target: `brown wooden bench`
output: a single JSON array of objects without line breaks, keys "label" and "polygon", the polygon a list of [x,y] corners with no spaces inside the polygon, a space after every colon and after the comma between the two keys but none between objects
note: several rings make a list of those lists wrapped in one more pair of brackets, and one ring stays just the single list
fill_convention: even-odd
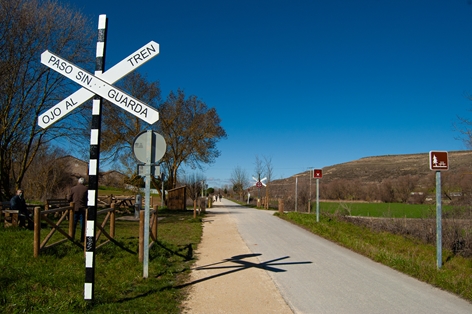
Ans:
[{"label": "brown wooden bench", "polygon": [[[10,202],[8,201],[3,201],[5,202],[1,202],[0,217],[0,221],[4,221],[4,226],[18,226],[19,222],[19,218],[18,217],[19,213],[18,210],[12,210],[10,206]],[[36,205],[28,205],[27,203],[27,208],[28,212],[32,214]],[[27,219],[29,224],[33,225],[33,222],[31,214]]]},{"label": "brown wooden bench", "polygon": [[70,202],[65,198],[61,199],[47,199],[45,205],[45,210],[47,210],[59,208],[66,207],[70,206]]},{"label": "brown wooden bench", "polygon": [[130,207],[134,207],[135,199],[135,197],[133,196],[114,196],[113,195],[112,200],[116,205],[115,206],[119,208],[121,207],[125,207],[129,208]]},{"label": "brown wooden bench", "polygon": [[4,222],[4,226],[17,226],[18,224],[18,210],[11,210],[10,207],[10,201],[6,201],[1,203],[1,211],[0,209],[1,214],[0,216],[2,221]]}]

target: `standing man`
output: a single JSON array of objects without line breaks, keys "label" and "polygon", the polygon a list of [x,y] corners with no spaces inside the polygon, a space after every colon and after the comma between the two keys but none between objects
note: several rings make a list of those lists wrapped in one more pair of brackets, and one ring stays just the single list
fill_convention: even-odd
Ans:
[{"label": "standing man", "polygon": [[32,223],[29,218],[29,212],[28,212],[22,189],[18,189],[15,196],[10,200],[10,208],[13,210],[18,210],[19,214],[18,213],[19,221],[19,227],[26,227],[26,220],[28,220],[28,228],[32,230]]},{"label": "standing man", "polygon": [[80,220],[81,232],[81,236],[80,241],[83,242],[85,233],[85,216],[87,207],[88,195],[88,188],[84,184],[84,178],[80,177],[78,181],[77,185],[72,188],[69,195],[68,200],[70,202],[74,202],[74,236],[78,221]]}]

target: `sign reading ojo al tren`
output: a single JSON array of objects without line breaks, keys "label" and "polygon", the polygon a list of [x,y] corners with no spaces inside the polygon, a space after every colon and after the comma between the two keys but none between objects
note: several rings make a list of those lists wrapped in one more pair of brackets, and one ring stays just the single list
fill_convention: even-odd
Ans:
[{"label": "sign reading ojo al tren", "polygon": [[154,57],[159,53],[159,44],[152,41],[135,52],[98,77],[91,74],[64,59],[59,57],[46,50],[41,56],[41,62],[50,68],[78,83],[83,87],[41,115],[38,120],[38,125],[44,128],[46,128],[60,119],[92,97],[97,94],[119,106],[125,110],[151,124],[155,123],[160,118],[157,110],[130,96],[110,84],[112,84]]}]

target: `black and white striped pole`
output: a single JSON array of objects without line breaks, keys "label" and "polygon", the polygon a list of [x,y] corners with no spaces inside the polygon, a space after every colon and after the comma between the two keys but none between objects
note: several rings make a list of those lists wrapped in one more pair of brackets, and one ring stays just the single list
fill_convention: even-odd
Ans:
[{"label": "black and white striped pole", "polygon": [[96,63],[95,74],[90,73],[74,64],[47,50],[41,54],[41,63],[79,84],[82,88],[70,95],[50,109],[39,116],[38,123],[41,128],[46,128],[63,118],[73,110],[93,97],[92,118],[90,140],[89,181],[88,198],[88,212],[86,224],[85,253],[85,275],[84,300],[93,300],[94,296],[95,267],[96,225],[98,189],[101,121],[101,106],[102,98],[107,100],[131,114],[152,125],[159,120],[159,114],[157,110],[114,86],[112,84],[150,60],[159,54],[159,44],[152,41],[139,49],[112,67],[108,71],[104,72],[107,20],[106,15],[100,15],[98,26],[98,37],[96,51]]},{"label": "black and white striped pole", "polygon": [[[97,207],[99,170],[101,120],[102,98],[96,94],[93,99],[92,116],[90,140],[89,180],[88,201],[88,210],[86,226],[85,259],[85,272],[84,299],[93,301],[94,297],[95,270],[96,226]],[[96,51],[96,62],[95,75],[99,77],[103,73],[104,69],[106,38],[106,32],[107,20],[106,15],[100,15],[98,25],[98,37]]]}]

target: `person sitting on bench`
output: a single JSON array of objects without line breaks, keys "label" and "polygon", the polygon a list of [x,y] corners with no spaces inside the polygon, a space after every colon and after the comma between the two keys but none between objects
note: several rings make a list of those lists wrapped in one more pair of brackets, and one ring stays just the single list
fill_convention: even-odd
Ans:
[{"label": "person sitting on bench", "polygon": [[24,197],[23,191],[22,189],[18,189],[15,196],[10,200],[10,209],[13,210],[18,210],[19,223],[19,227],[26,227],[26,220],[28,220],[28,228],[32,229],[31,228],[31,222],[29,218],[29,214]]}]

